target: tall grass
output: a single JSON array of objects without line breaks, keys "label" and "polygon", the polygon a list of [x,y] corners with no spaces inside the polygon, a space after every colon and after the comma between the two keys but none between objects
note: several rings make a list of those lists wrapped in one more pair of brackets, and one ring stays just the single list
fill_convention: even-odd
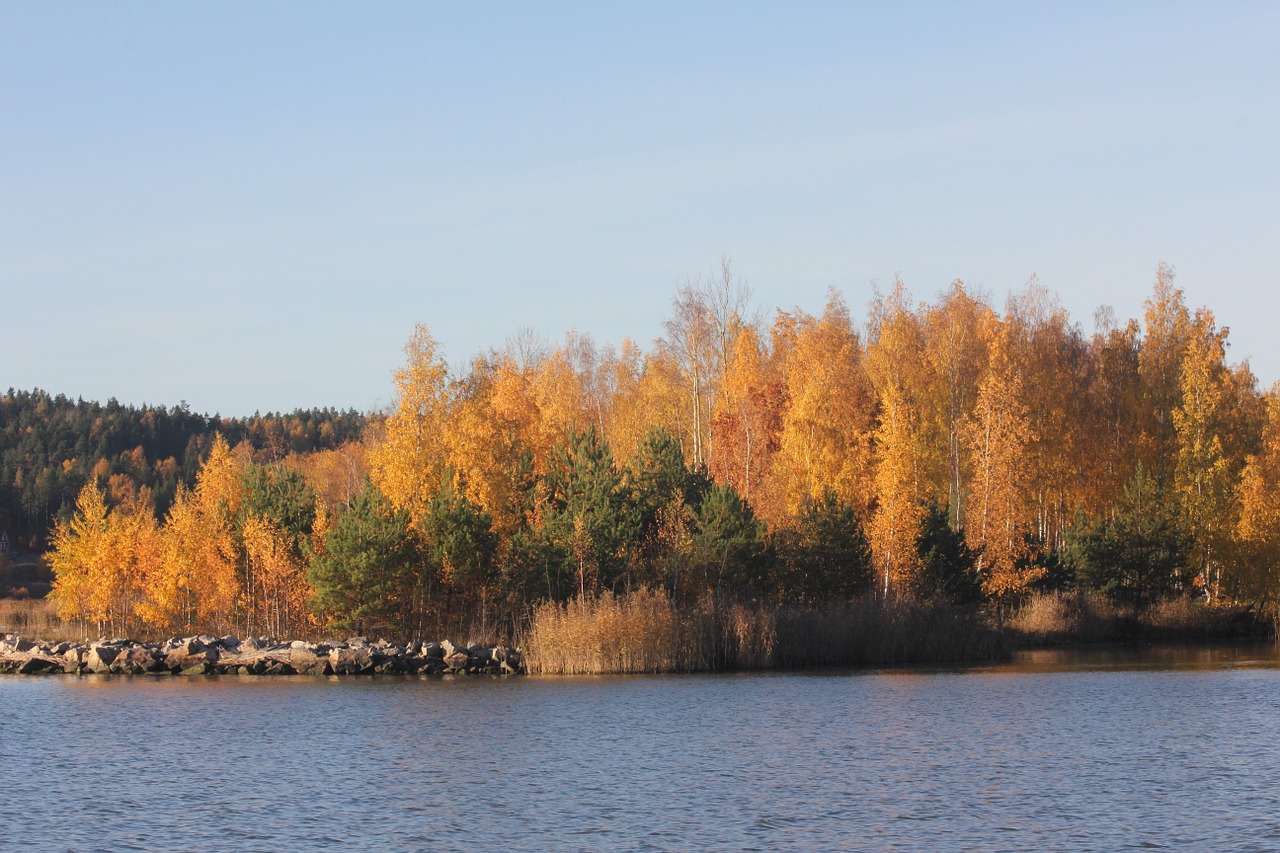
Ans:
[{"label": "tall grass", "polygon": [[861,599],[847,604],[805,608],[719,602],[709,597],[693,607],[678,608],[663,590],[644,590],[625,596],[603,595],[597,598],[577,598],[563,604],[545,603],[534,610],[524,646],[531,674],[586,674],[680,672],[813,666],[955,661],[1006,657],[1009,651],[1001,638],[978,615],[937,604]]},{"label": "tall grass", "polygon": [[1163,641],[1191,641],[1265,636],[1275,631],[1265,618],[1248,610],[1207,603],[1203,599],[1182,597],[1161,600],[1144,609],[1122,608],[1100,595],[1087,593],[1047,593],[1030,596],[1008,622],[1011,632],[1026,643],[1114,642],[1132,640]]},{"label": "tall grass", "polygon": [[51,640],[81,640],[88,632],[88,628],[81,622],[65,622],[57,616],[55,603],[43,598],[16,597],[12,598],[0,598],[0,633],[16,633],[32,638]]}]

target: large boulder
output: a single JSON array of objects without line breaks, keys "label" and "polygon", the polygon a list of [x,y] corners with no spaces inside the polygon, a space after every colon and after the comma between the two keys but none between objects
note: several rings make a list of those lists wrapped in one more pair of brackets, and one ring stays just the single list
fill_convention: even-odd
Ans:
[{"label": "large boulder", "polygon": [[211,673],[221,656],[220,647],[215,644],[206,644],[201,638],[188,638],[177,642],[164,656],[164,665],[172,672],[190,675]]},{"label": "large boulder", "polygon": [[62,654],[64,671],[68,673],[79,673],[83,668],[87,650],[79,646],[71,646]]},{"label": "large boulder", "polygon": [[372,673],[375,663],[370,648],[362,646],[357,648],[345,647],[334,648],[330,651],[329,659],[333,674],[339,675]]},{"label": "large boulder", "polygon": [[300,645],[295,643],[289,652],[289,663],[298,674],[313,675],[328,675],[334,673],[330,662],[330,652],[320,653],[315,647],[310,647],[305,642]]},{"label": "large boulder", "polygon": [[103,674],[111,672],[111,666],[122,650],[117,646],[94,643],[84,657],[83,665],[85,670],[95,673]]},{"label": "large boulder", "polygon": [[122,674],[141,674],[166,670],[163,657],[156,651],[142,645],[133,645],[122,650],[110,664],[110,672]]}]

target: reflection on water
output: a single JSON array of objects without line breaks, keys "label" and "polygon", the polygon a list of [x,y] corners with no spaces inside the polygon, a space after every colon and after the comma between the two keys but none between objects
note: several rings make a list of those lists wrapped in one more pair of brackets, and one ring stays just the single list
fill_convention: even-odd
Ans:
[{"label": "reflection on water", "polygon": [[1280,658],[1272,645],[1226,649],[1076,649],[1027,652],[1010,664],[962,668],[708,676],[490,680],[50,677],[0,679],[0,778],[7,808],[0,830],[0,850],[56,851],[819,850],[1280,850]]},{"label": "reflection on water", "polygon": [[1248,643],[1233,645],[1211,646],[1088,646],[1030,650],[1019,653],[1012,664],[1004,667],[1004,671],[1025,672],[1123,670],[1213,670],[1225,667],[1280,668],[1280,646],[1274,643]]}]

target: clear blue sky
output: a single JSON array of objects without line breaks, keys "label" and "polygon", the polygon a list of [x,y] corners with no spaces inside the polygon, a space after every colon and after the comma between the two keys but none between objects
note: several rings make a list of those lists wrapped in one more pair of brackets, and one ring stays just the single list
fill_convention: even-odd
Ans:
[{"label": "clear blue sky", "polygon": [[901,276],[918,298],[930,298],[956,277],[983,288],[998,301],[1036,273],[1089,331],[1099,303],[1136,317],[1161,259],[1174,265],[1191,305],[1208,304],[1232,331],[1232,359],[1250,357],[1264,385],[1280,378],[1280,3],[818,3],[800,4],[55,3],[11,1],[0,5],[0,385],[239,414],[326,405],[367,409],[389,401],[392,372],[415,322],[427,322],[456,366],[526,325],[555,340],[574,327],[604,342],[654,339],[678,281],[707,273],[726,254],[754,288],[758,305],[819,311],[834,284],[861,318],[873,284]]}]

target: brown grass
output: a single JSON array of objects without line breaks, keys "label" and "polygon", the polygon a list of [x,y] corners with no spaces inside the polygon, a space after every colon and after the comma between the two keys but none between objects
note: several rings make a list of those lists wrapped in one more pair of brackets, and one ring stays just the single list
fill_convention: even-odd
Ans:
[{"label": "brown grass", "polygon": [[1270,630],[1267,621],[1244,609],[1210,604],[1199,598],[1179,597],[1162,600],[1143,610],[1122,609],[1101,595],[1081,593],[1047,593],[1030,596],[1008,622],[1011,632],[1024,642],[1035,643],[1112,642],[1132,640],[1163,641],[1190,641],[1262,636]]},{"label": "brown grass", "polygon": [[710,669],[712,662],[709,658],[706,626],[697,613],[681,613],[674,608],[664,591],[641,590],[622,597],[607,593],[597,598],[576,598],[563,604],[548,602],[535,608],[525,647],[529,673],[555,674],[653,673]]},{"label": "brown grass", "polygon": [[856,665],[956,661],[1006,657],[1009,653],[1003,641],[978,615],[935,604],[865,599],[842,605],[802,608],[718,602],[708,597],[692,608],[677,609],[664,591],[643,590],[623,597],[606,594],[598,598],[575,599],[563,604],[547,603],[535,609],[524,645],[531,674],[594,674],[709,671],[835,665]]},{"label": "brown grass", "polygon": [[33,639],[74,641],[84,638],[90,630],[81,622],[65,622],[57,616],[54,602],[40,598],[0,598],[0,633],[16,633]]}]

